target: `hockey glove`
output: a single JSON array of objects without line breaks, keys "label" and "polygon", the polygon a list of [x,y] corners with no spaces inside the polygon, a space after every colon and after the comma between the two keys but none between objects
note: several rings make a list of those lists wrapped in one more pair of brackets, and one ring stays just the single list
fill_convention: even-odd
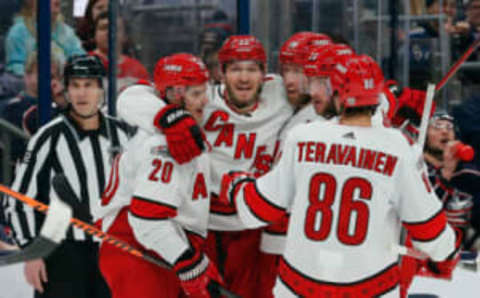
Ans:
[{"label": "hockey glove", "polygon": [[435,262],[431,260],[426,261],[426,266],[427,272],[420,275],[427,276],[428,276],[436,278],[446,279],[450,280],[452,278],[452,274],[456,266],[460,259],[460,255],[456,253],[455,257],[447,259],[447,260],[439,262]]},{"label": "hockey glove", "polygon": [[[392,120],[392,124],[396,127],[401,126],[405,120],[410,120],[410,122],[416,125],[419,125],[423,112],[424,105],[426,97],[426,93],[425,91],[408,88],[404,88],[398,98],[398,108]],[[432,116],[436,108],[435,101],[432,104],[432,110],[429,115]]]},{"label": "hockey glove", "polygon": [[436,262],[430,259],[427,260],[424,269],[427,269],[421,271],[420,275],[433,277],[436,278],[446,279],[450,280],[452,278],[452,274],[456,266],[460,259],[460,255],[459,253],[463,239],[463,232],[457,228],[453,228],[455,232],[456,236],[455,250],[445,261]]},{"label": "hockey glove", "polygon": [[220,192],[219,199],[220,203],[231,206],[235,206],[235,199],[237,195],[240,190],[243,183],[246,182],[250,182],[254,181],[254,176],[249,173],[241,171],[231,171],[228,173],[223,175],[222,179]]},{"label": "hockey glove", "polygon": [[203,132],[189,112],[177,105],[168,105],[159,111],[154,120],[154,126],[158,128],[166,136],[168,148],[171,156],[180,164],[186,163],[200,155],[205,148],[205,144],[206,140]]},{"label": "hockey glove", "polygon": [[174,266],[175,271],[180,280],[181,285],[184,291],[189,297],[202,298],[219,297],[219,292],[218,285],[223,285],[223,281],[215,266],[205,254],[196,252],[192,249],[189,249],[181,256]]}]

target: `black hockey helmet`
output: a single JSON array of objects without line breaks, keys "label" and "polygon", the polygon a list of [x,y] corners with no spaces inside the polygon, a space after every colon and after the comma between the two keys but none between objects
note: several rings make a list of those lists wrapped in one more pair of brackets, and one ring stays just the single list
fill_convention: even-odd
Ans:
[{"label": "black hockey helmet", "polygon": [[74,77],[87,78],[98,78],[101,87],[103,87],[102,77],[105,77],[106,73],[105,69],[101,61],[97,56],[81,55],[77,55],[68,59],[68,60],[64,69],[64,77],[65,87],[67,87],[70,79]]}]

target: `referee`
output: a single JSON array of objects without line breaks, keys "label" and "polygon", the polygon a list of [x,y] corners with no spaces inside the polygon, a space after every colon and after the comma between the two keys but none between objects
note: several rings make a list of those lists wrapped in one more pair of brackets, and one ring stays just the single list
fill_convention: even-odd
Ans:
[{"label": "referee", "polygon": [[[69,105],[68,110],[44,126],[30,139],[24,159],[18,165],[12,189],[48,204],[50,199],[57,196],[51,185],[51,178],[60,172],[65,175],[81,202],[90,212],[92,219],[100,205],[100,200],[110,170],[112,155],[128,140],[128,129],[126,125],[104,115],[100,110],[104,100],[103,78],[105,71],[99,59],[93,56],[75,56],[67,62],[64,72],[66,95]],[[25,263],[25,274],[27,281],[36,289],[34,297],[52,297],[89,298],[110,297],[108,288],[101,275],[98,265],[98,243],[80,229],[70,228],[65,242],[48,258],[35,260]],[[20,247],[27,246],[38,233],[44,220],[44,215],[36,212],[10,197],[6,211],[7,219],[12,229],[15,240]]]}]

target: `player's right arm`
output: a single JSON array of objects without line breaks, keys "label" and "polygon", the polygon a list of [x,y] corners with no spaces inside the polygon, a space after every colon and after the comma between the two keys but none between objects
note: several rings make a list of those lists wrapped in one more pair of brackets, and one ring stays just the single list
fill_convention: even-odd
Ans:
[{"label": "player's right arm", "polygon": [[284,151],[278,163],[270,172],[259,178],[255,179],[251,176],[240,173],[231,173],[224,175],[222,183],[221,200],[235,205],[238,215],[246,228],[255,228],[265,226],[274,223],[280,223],[285,217],[295,193],[295,184],[293,180],[295,144],[290,137],[286,139]]},{"label": "player's right arm", "polygon": [[455,233],[451,227],[447,224],[447,219],[440,200],[437,198],[430,184],[425,166],[420,150],[407,150],[404,158],[401,163],[398,174],[397,188],[400,198],[397,205],[400,218],[409,235],[410,235],[414,246],[418,249],[428,254],[432,260],[436,262],[445,260],[452,257],[458,248]]}]

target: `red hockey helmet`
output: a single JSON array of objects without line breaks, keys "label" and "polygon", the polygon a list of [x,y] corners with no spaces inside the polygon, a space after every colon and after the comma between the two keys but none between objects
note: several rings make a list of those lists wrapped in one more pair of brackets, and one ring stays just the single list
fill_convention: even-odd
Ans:
[{"label": "red hockey helmet", "polygon": [[313,49],[305,60],[304,65],[304,72],[307,77],[330,77],[334,68],[337,63],[343,63],[347,60],[355,56],[354,51],[348,46],[344,44],[332,44],[327,47],[322,47]]},{"label": "red hockey helmet", "polygon": [[219,49],[218,58],[220,63],[223,67],[227,63],[232,61],[251,60],[260,63],[264,66],[266,63],[266,55],[263,46],[259,40],[255,37],[251,35],[233,35],[228,38],[224,43],[220,50]]},{"label": "red hockey helmet", "polygon": [[279,64],[290,64],[303,65],[305,58],[312,49],[332,44],[332,40],[327,35],[319,33],[309,32],[298,32],[291,36],[282,46],[280,50],[279,57]]},{"label": "red hockey helmet", "polygon": [[161,58],[156,64],[154,72],[154,81],[156,89],[160,92],[161,97],[165,98],[167,88],[175,86],[188,86],[199,85],[207,82],[209,77],[207,69],[200,58],[186,53],[181,53]]},{"label": "red hockey helmet", "polygon": [[362,55],[347,59],[342,63],[337,63],[332,73],[331,77],[332,87],[334,91],[338,91],[342,106],[346,108],[375,105],[379,104],[379,96],[383,89],[384,77],[381,69],[375,61],[374,59],[366,55]]}]

